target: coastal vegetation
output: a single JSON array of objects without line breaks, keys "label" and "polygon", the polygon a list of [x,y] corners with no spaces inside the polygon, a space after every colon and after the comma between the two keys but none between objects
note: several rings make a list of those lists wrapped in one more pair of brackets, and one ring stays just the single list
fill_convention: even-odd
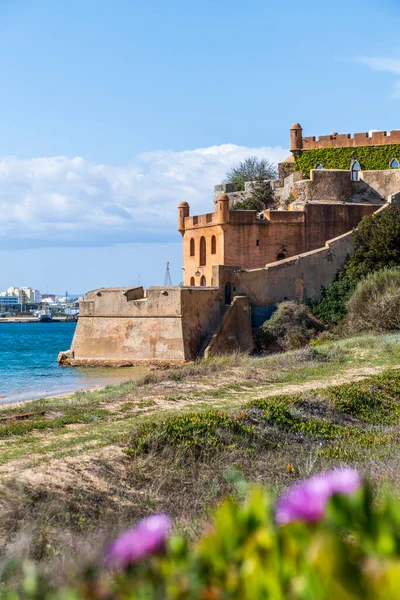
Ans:
[{"label": "coastal vegetation", "polygon": [[[347,303],[359,283],[369,275],[382,269],[400,266],[400,208],[391,206],[378,213],[365,217],[353,233],[353,237],[355,249],[354,254],[347,259],[343,267],[338,273],[334,282],[324,290],[321,301],[312,304],[311,308],[316,317],[325,323],[331,325],[335,325],[343,321],[347,314]],[[378,324],[380,309],[377,307],[375,316]]]},{"label": "coastal vegetation", "polygon": [[[172,519],[175,532],[188,540],[198,539],[214,508],[225,496],[237,494],[238,481],[267,485],[272,500],[290,484],[311,474],[345,463],[355,466],[378,484],[381,491],[388,485],[397,486],[397,468],[400,446],[396,429],[400,412],[400,335],[363,335],[345,339],[323,339],[299,350],[262,357],[233,355],[192,363],[176,369],[151,372],[141,380],[65,398],[35,401],[19,406],[3,407],[0,413],[0,538],[4,581],[8,590],[23,579],[20,569],[30,561],[49,586],[70,585],[73,579],[84,577],[86,566],[102,564],[101,556],[110,540],[119,532],[154,512],[167,513]],[[40,597],[24,595],[19,590],[17,597]]]}]

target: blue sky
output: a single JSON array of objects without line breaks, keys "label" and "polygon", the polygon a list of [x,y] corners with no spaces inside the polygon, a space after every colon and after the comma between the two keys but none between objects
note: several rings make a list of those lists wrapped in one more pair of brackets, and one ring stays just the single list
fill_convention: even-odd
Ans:
[{"label": "blue sky", "polygon": [[210,211],[213,185],[221,181],[230,166],[245,157],[256,154],[277,161],[287,154],[289,126],[294,121],[300,121],[307,135],[400,128],[400,45],[397,41],[400,27],[400,8],[394,0],[340,0],[327,4],[310,0],[273,3],[266,0],[196,0],[192,1],[74,0],[54,2],[50,0],[0,0],[0,264],[0,290],[11,285],[29,285],[44,290],[79,292],[105,285],[135,285],[139,279],[144,286],[163,283],[166,260],[170,260],[174,284],[181,280],[180,237],[176,230],[176,205],[185,198],[195,212]]}]

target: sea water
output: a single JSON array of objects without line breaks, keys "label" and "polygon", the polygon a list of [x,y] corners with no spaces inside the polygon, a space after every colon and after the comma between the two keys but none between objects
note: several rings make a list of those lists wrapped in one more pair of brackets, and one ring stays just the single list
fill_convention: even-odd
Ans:
[{"label": "sea water", "polygon": [[59,322],[37,323],[0,323],[0,403],[5,403],[61,394],[94,387],[102,387],[108,384],[117,383],[136,378],[144,373],[146,369],[130,368],[113,369],[99,368],[81,368],[59,367],[57,361],[58,352],[70,349],[76,323],[72,322]]}]

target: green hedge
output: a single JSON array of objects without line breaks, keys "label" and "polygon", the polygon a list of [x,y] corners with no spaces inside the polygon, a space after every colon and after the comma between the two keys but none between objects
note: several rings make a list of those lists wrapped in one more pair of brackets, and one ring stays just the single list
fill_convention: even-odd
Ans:
[{"label": "green hedge", "polygon": [[295,159],[295,171],[302,171],[305,177],[309,177],[310,170],[315,169],[320,163],[324,168],[331,169],[350,169],[352,159],[356,159],[359,163],[362,170],[382,170],[389,169],[392,159],[395,158],[400,162],[400,144],[387,145],[335,148],[327,148],[306,150],[300,153]]}]

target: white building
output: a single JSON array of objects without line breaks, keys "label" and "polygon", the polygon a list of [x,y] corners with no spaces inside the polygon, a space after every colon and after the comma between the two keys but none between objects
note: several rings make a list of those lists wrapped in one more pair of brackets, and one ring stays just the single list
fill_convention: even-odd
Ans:
[{"label": "white building", "polygon": [[2,296],[7,296],[11,297],[14,296],[18,298],[17,303],[22,304],[36,303],[40,303],[42,299],[42,295],[38,290],[28,287],[16,287],[12,286],[5,291],[0,294]]},{"label": "white building", "polygon": [[14,306],[19,304],[19,300],[17,296],[13,295],[7,295],[3,293],[1,294],[0,295],[0,311],[2,311],[5,307]]}]

